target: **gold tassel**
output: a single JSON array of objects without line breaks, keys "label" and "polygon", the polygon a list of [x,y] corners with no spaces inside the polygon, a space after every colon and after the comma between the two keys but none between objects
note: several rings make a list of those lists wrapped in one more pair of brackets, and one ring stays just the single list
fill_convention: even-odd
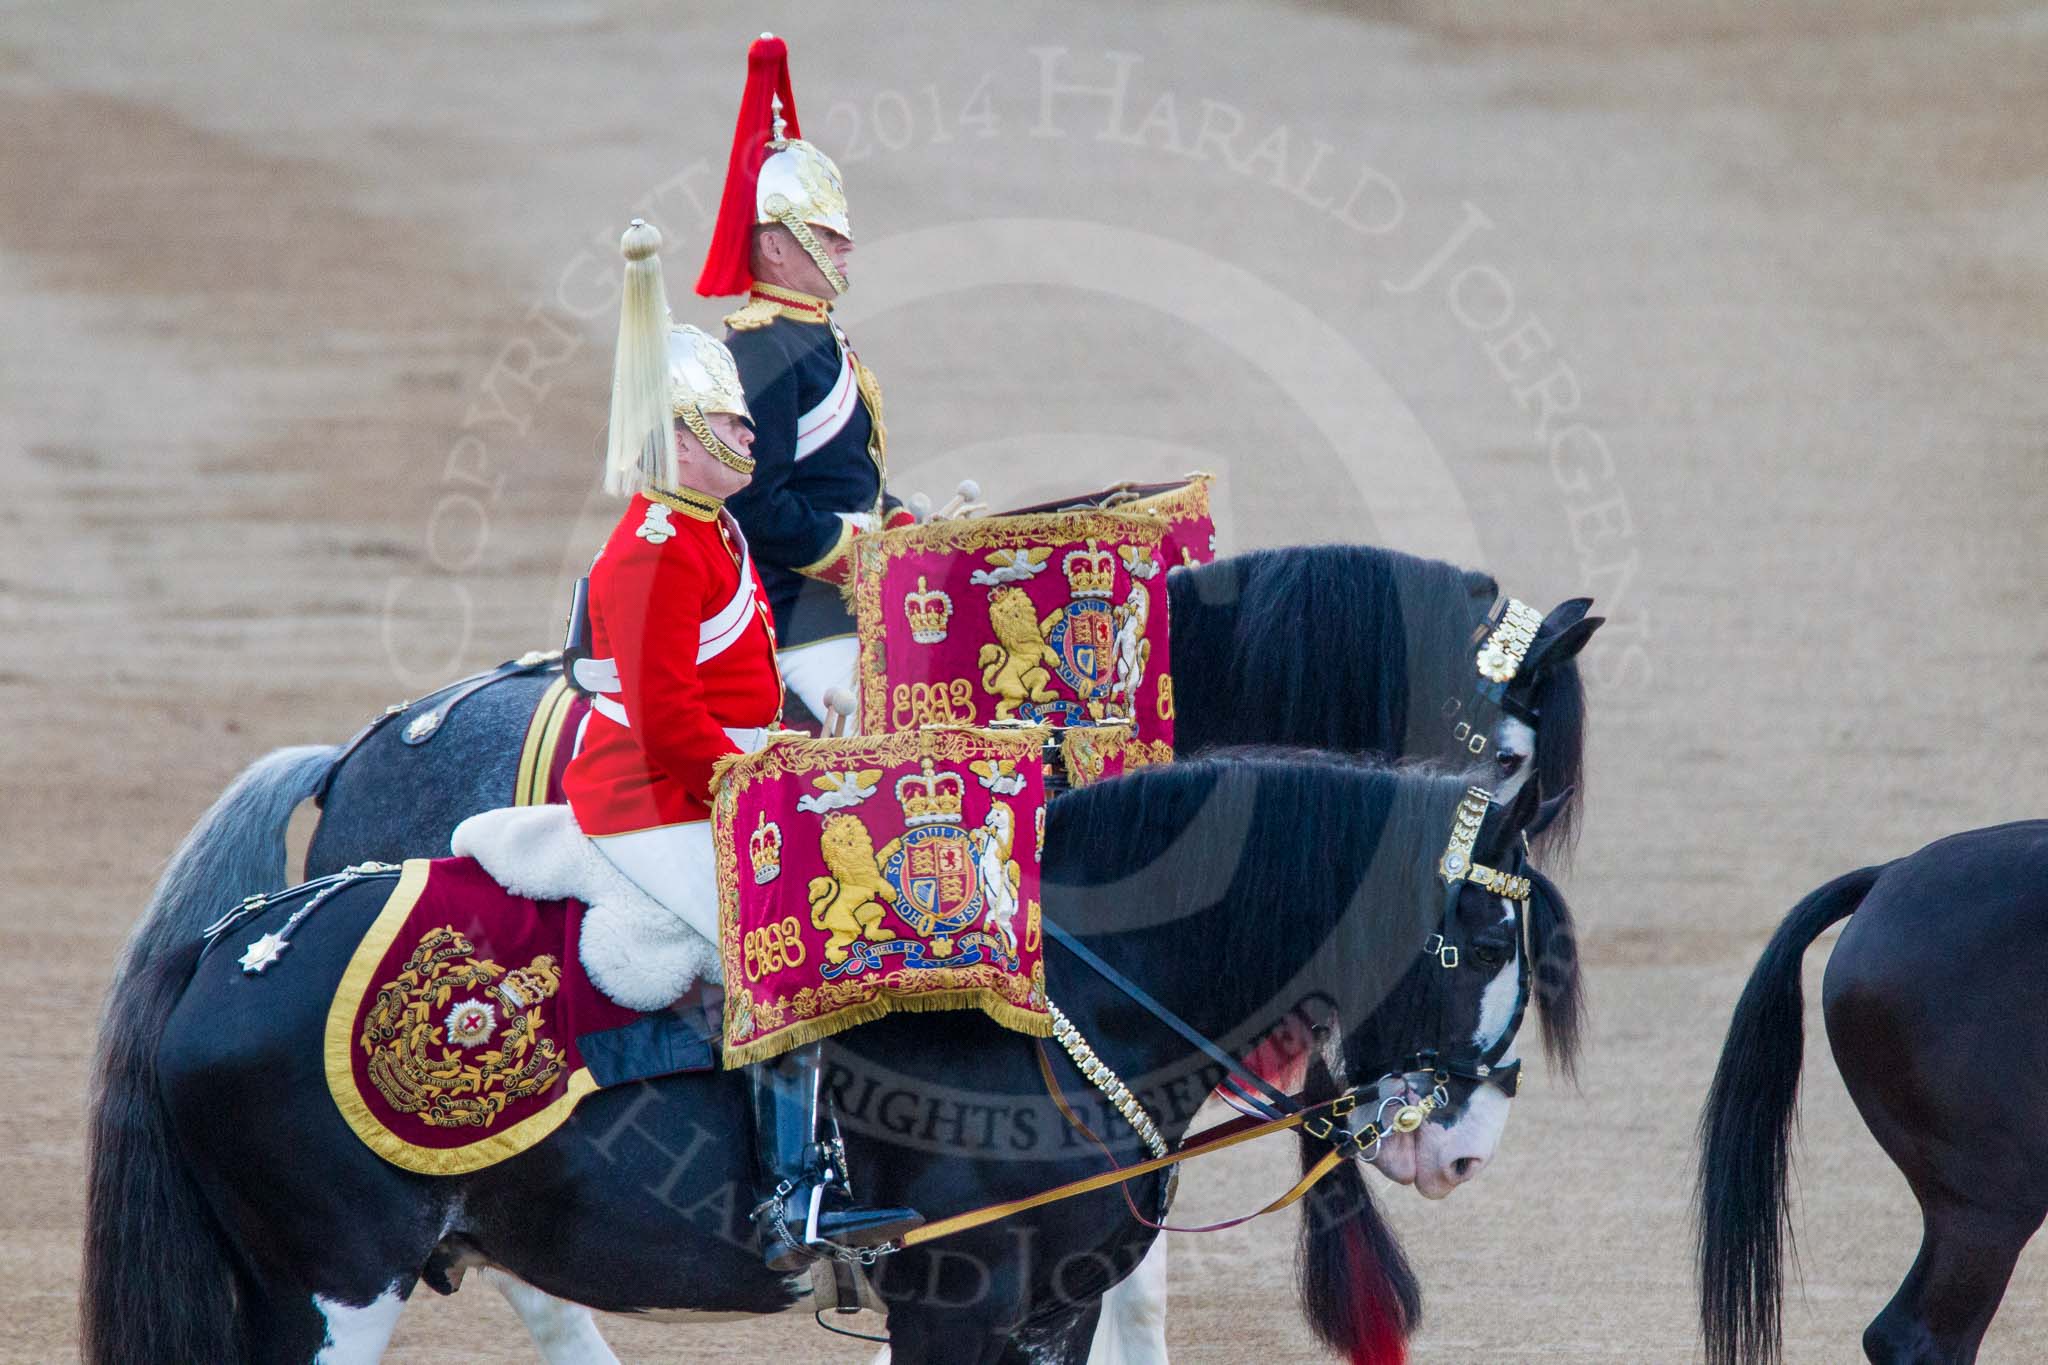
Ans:
[{"label": "gold tassel", "polygon": [[672,488],[680,485],[672,423],[667,342],[671,323],[659,255],[663,240],[657,228],[636,218],[622,237],[621,250],[626,262],[610,412],[605,481],[606,492],[630,498],[651,484]]}]

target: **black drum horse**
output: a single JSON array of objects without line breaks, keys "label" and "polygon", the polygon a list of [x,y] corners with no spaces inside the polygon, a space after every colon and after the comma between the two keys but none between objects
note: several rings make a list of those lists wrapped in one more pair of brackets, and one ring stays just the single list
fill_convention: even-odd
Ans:
[{"label": "black drum horse", "polygon": [[[550,1295],[612,1311],[777,1313],[798,1302],[801,1283],[767,1272],[749,1248],[744,1089],[725,1072],[680,1075],[591,1095],[560,1129],[529,1151],[468,1176],[422,1177],[383,1163],[347,1129],[328,1094],[320,1056],[325,1016],[344,964],[391,884],[377,875],[344,886],[296,929],[292,958],[259,978],[239,972],[231,945],[203,942],[195,906],[217,830],[201,827],[168,874],[151,923],[135,935],[106,1017],[92,1129],[82,1333],[88,1362],[373,1360],[416,1283],[444,1288],[468,1265],[494,1266]],[[1419,1069],[1452,1108],[1467,1102],[1508,1048],[1522,1012],[1484,1034],[1482,998],[1508,972],[1522,1001],[1537,976],[1547,1041],[1568,1058],[1577,1040],[1577,978],[1565,905],[1538,875],[1525,917],[1497,885],[1443,881],[1438,869],[1465,778],[1284,755],[1240,754],[1193,760],[1067,794],[1052,804],[1045,853],[1047,915],[1194,1029],[1241,1056],[1280,1013],[1316,1000],[1333,1026],[1317,1057],[1329,1093],[1364,1082],[1367,1100],[1334,1131],[1340,1144],[1376,1114],[1370,1097]],[[1106,1169],[1108,1159],[1055,1116],[1033,1042],[972,1014],[893,1016],[843,1035],[834,1049],[851,1082],[907,1090],[918,1108],[976,1101],[1008,1115],[988,1143],[970,1123],[957,1141],[916,1142],[849,1125],[850,1163],[875,1198],[949,1215]],[[1075,1312],[1144,1255],[1165,1182],[1151,1175],[888,1256],[871,1268],[897,1363],[993,1361],[1018,1340],[1067,1333]],[[1338,1162],[1339,1200],[1305,1221],[1304,1303],[1323,1338],[1361,1363],[1395,1360],[1418,1303],[1414,1280],[1360,1182],[1356,1161]],[[1222,1073],[1156,1012],[1049,933],[1046,946],[1049,992],[1178,1143],[1194,1109],[1161,1096],[1206,1093]],[[1474,857],[1513,870],[1538,801],[1533,783],[1508,807],[1489,806]],[[1125,1162],[1143,1154],[1129,1130],[1109,1126],[1078,1073],[1051,1050],[1058,1086]],[[277,907],[235,926],[235,942],[283,913]]]},{"label": "black drum horse", "polygon": [[2048,1213],[2048,1083],[2030,1064],[2048,1054],[2048,1012],[2038,1007],[2048,963],[2048,821],[2027,821],[1956,834],[1891,863],[1847,873],[1795,905],[1767,946],[1739,1000],[1701,1121],[1698,1244],[1701,1318],[1709,1365],[1765,1365],[1782,1355],[1782,1258],[1791,1237],[1786,1199],[1788,1151],[1803,1053],[1802,954],[1826,928],[1848,918],[1824,976],[1823,1009],[1829,1042],[1844,1081],[1871,1133],[1905,1176],[1922,1210],[1924,1240],[1896,1295],[1863,1333],[1864,1353],[1879,1365],[1963,1365],[1974,1360],[2022,1248]]},{"label": "black drum horse", "polygon": [[[1581,800],[1584,698],[1576,657],[1599,624],[1579,598],[1551,611],[1510,686],[1486,685],[1474,670],[1475,644],[1485,636],[1498,587],[1484,574],[1371,546],[1324,546],[1264,551],[1170,574],[1178,693],[1178,746],[1183,755],[1237,742],[1289,743],[1386,756],[1432,755],[1490,766],[1489,780],[1506,800],[1533,777],[1556,797],[1533,832],[1540,854],[1568,852]],[[471,814],[506,802],[527,721],[558,670],[533,663],[453,685],[393,711],[349,745],[280,750],[248,769],[206,817],[216,855],[200,868],[192,858],[175,858],[157,899],[173,906],[232,887],[242,894],[282,889],[286,883],[284,833],[294,807],[308,794],[321,797],[324,812],[306,861],[309,875],[332,873],[357,860],[444,855],[453,826]],[[139,927],[131,961],[167,950],[179,916],[158,914]]]},{"label": "black drum horse", "polygon": [[[1490,785],[1507,800],[1532,776],[1561,802],[1534,852],[1554,864],[1571,844],[1583,791],[1584,693],[1576,658],[1602,620],[1587,617],[1590,599],[1569,600],[1551,611],[1510,684],[1487,685],[1473,662],[1499,591],[1490,575],[1374,547],[1333,545],[1260,551],[1169,574],[1177,752],[1186,755],[1217,747],[1274,744],[1386,757],[1439,758],[1465,767],[1477,760],[1491,767]],[[527,723],[558,669],[515,665],[502,680],[472,691],[460,683],[391,713],[349,747],[307,753],[281,780],[277,839],[290,810],[281,802],[321,794],[323,814],[307,856],[307,875],[329,874],[358,861],[446,856],[454,827],[470,815],[510,803]],[[434,717],[432,739],[414,745],[405,736],[424,717]],[[245,895],[284,885],[248,884]]]}]

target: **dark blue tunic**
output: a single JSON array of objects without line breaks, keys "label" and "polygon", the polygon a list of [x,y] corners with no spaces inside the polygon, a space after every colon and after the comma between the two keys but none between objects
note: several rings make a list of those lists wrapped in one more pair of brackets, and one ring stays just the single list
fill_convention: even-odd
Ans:
[{"label": "dark blue tunic", "polygon": [[727,332],[725,339],[734,356],[753,417],[755,472],[751,484],[726,503],[742,527],[769,598],[780,643],[784,649],[854,632],[855,626],[837,585],[801,571],[824,572],[836,566],[824,564],[847,533],[839,513],[875,514],[897,502],[884,496],[884,461],[865,394],[841,392],[841,403],[851,405],[836,433],[808,453],[798,454],[800,421],[830,422],[818,414],[842,383],[842,343],[833,323],[799,321],[786,315]]}]

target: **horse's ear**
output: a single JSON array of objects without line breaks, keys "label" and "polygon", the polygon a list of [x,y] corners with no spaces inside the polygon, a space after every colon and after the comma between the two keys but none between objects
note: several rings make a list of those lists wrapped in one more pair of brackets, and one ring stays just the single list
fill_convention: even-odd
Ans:
[{"label": "horse's ear", "polygon": [[1503,829],[1510,835],[1526,831],[1539,813],[1542,803],[1539,782],[1526,780],[1508,806]]},{"label": "horse's ear", "polygon": [[1475,851],[1487,862],[1498,863],[1504,850],[1510,849],[1517,837],[1539,818],[1541,803],[1538,784],[1532,780],[1524,782],[1512,800],[1504,807],[1494,806],[1482,828],[1482,835]]},{"label": "horse's ear", "polygon": [[[1562,666],[1577,656],[1606,618],[1584,615],[1592,599],[1578,598],[1561,605],[1553,611],[1539,630],[1536,642],[1522,664],[1522,671],[1532,678],[1538,677],[1545,670]],[[1569,620],[1552,633],[1553,624],[1561,619]]]},{"label": "horse's ear", "polygon": [[1533,821],[1523,832],[1532,840],[1543,834],[1567,807],[1575,792],[1575,787],[1569,786],[1555,796],[1542,800]]},{"label": "horse's ear", "polygon": [[1539,627],[1538,633],[1558,634],[1585,618],[1594,603],[1591,597],[1576,597],[1560,603],[1549,612]]}]

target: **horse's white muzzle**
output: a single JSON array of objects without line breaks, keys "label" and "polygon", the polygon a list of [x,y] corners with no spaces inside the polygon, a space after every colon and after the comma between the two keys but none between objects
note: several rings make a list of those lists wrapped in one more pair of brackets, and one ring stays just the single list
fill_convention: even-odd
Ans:
[{"label": "horse's white muzzle", "polygon": [[1414,1133],[1394,1133],[1383,1139],[1372,1163],[1385,1176],[1398,1184],[1411,1185],[1427,1199],[1444,1199],[1460,1185],[1478,1176],[1491,1160],[1505,1126],[1511,1100],[1495,1086],[1479,1085],[1448,1124],[1426,1123]]}]

